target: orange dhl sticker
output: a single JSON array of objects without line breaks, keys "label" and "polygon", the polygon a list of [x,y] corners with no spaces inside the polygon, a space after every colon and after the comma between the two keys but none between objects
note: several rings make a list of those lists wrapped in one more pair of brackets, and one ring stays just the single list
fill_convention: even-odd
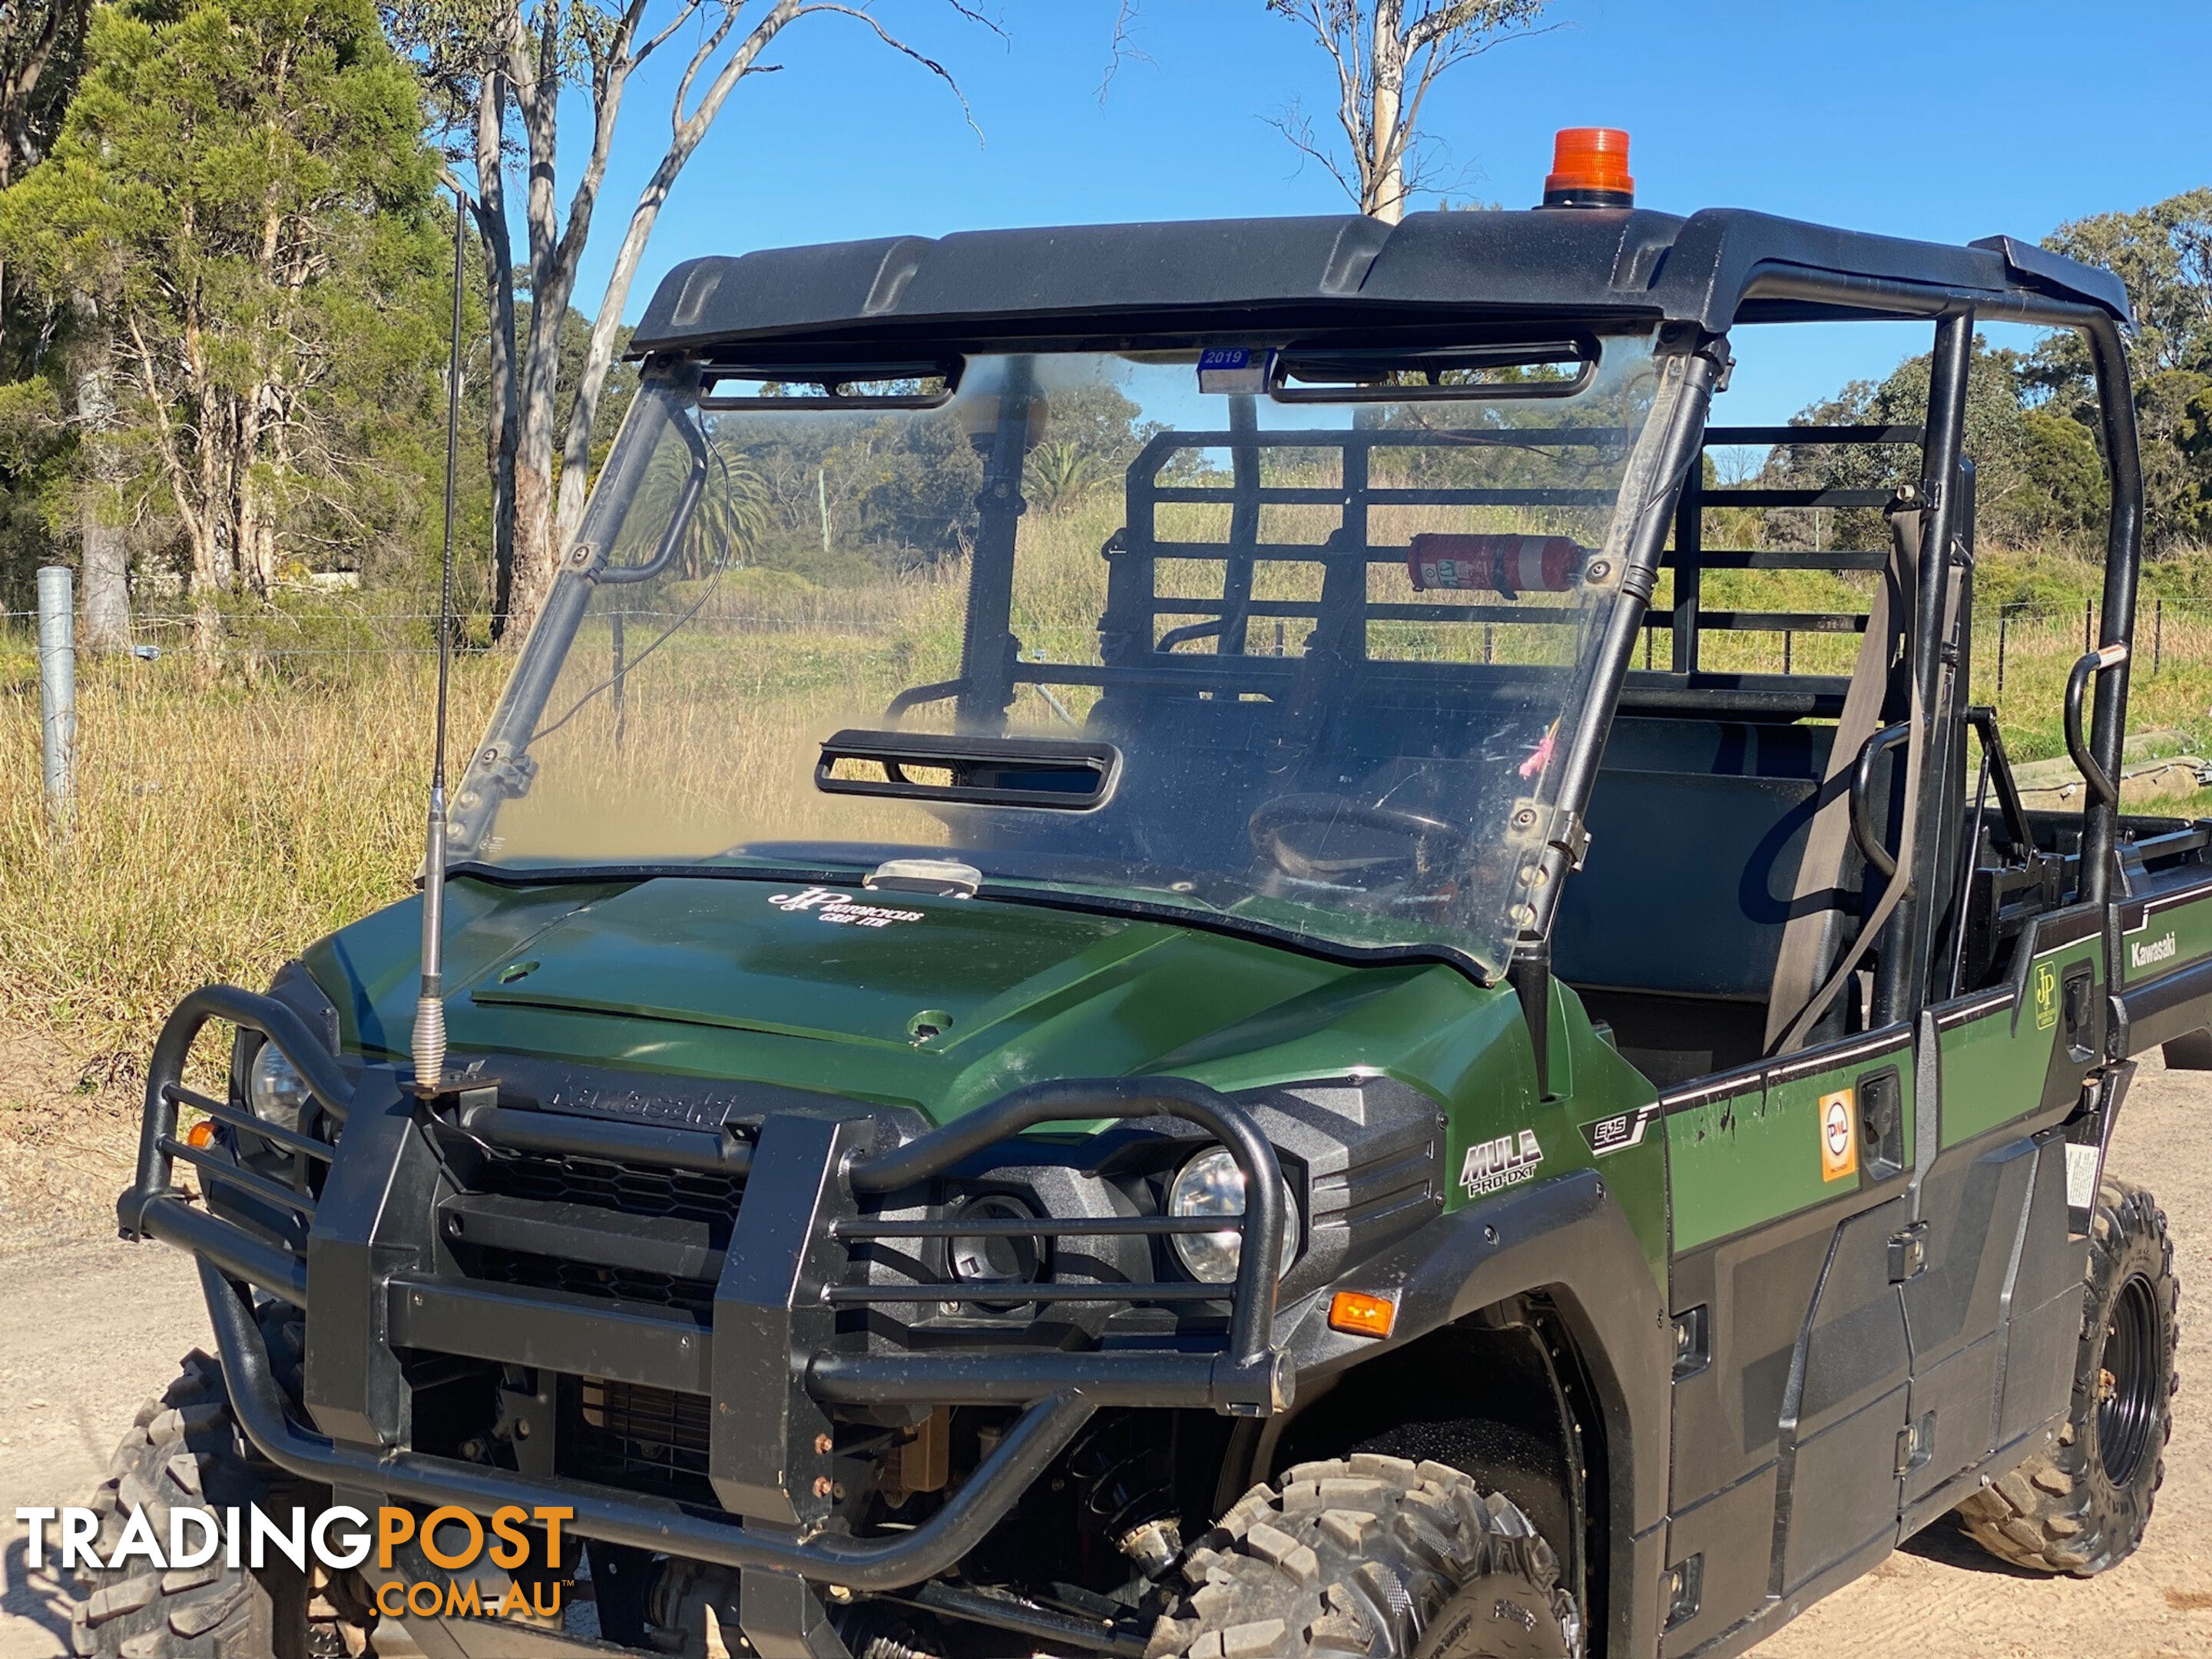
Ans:
[{"label": "orange dhl sticker", "polygon": [[1857,1174],[1856,1138],[1854,1124],[1854,1091],[1849,1088],[1822,1096],[1819,1103],[1823,1181],[1833,1181]]}]

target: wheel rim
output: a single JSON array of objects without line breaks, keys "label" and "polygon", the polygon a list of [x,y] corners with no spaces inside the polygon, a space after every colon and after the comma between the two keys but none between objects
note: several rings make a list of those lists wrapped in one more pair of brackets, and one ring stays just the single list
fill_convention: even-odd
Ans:
[{"label": "wheel rim", "polygon": [[2100,1457],[2107,1477],[2117,1486],[2126,1486],[2140,1470],[2148,1451],[2156,1413],[2158,1316],[2154,1292],[2148,1279],[2138,1274],[2127,1280],[2115,1303],[2104,1335],[2100,1359],[2098,1425]]}]

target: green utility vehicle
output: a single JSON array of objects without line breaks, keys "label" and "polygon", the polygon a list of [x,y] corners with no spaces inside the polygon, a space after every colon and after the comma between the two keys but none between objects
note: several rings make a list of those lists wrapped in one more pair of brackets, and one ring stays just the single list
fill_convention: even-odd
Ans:
[{"label": "green utility vehicle", "polygon": [[[569,1510],[547,1619],[455,1611],[404,1615],[432,1659],[622,1650],[685,1656],[1661,1656],[1736,1654],[1945,1516],[2014,1565],[2089,1575],[2125,1558],[2145,1527],[2170,1425],[2177,1291],[2160,1212],[2102,1164],[2137,1055],[2202,1063],[2212,1048],[2212,825],[2123,816],[2118,800],[2142,502],[2118,281],[2013,240],[1939,247],[1722,210],[1673,217],[1567,179],[1540,210],[1083,227],[878,240],[694,260],[667,277],[634,336],[642,386],[452,807],[440,994],[448,1049],[414,1062],[422,908],[399,904],[307,947],[263,995],[216,987],[185,1000],[155,1049],[125,1231],[197,1255],[217,1340],[131,1439],[105,1501]],[[2078,814],[2022,811],[1990,712],[1972,706],[1974,489],[1961,433],[1978,322],[2077,330],[2095,367],[2112,501],[2101,643],[2075,668],[2062,713],[2088,801]],[[434,1577],[412,1546],[351,1571],[103,1571],[79,1617],[85,1654],[354,1651],[390,1583]],[[1712,398],[1772,325],[1907,318],[1933,332],[1930,405],[1911,428],[1712,427]],[[1861,447],[1865,489],[1719,488],[1701,462],[1711,445]],[[1776,570],[1856,606],[1759,612],[1717,603]],[[185,1086],[185,1055],[210,1021],[236,1031],[227,1100]],[[1853,538],[1717,533],[1816,507],[1873,529]]]}]

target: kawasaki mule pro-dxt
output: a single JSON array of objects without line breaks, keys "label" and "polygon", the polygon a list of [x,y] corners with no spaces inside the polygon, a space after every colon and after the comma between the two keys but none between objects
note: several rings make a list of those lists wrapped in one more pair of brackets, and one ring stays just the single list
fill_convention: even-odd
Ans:
[{"label": "kawasaki mule pro-dxt", "polygon": [[[1738,1653],[1956,1510],[2008,1561],[2090,1574],[2124,1557],[2144,1528],[2169,1426],[2175,1285],[2162,1217],[2101,1164],[2136,1054],[2203,1060],[2212,1021],[2212,826],[2121,817],[2120,758],[2140,539],[2124,295],[2110,275],[1999,238],[1963,249],[1814,228],[1741,211],[1638,211],[1618,191],[1528,210],[1002,230],[703,258],[666,279],[636,331],[643,382],[541,615],[453,799],[443,973],[451,1058],[419,1091],[410,1059],[420,912],[413,902],[307,947],[264,995],[210,988],[185,1000],[152,1065],[127,1231],[198,1257],[220,1359],[199,1357],[125,1449],[107,1507],[258,1503],[566,1510],[556,1618],[496,1615],[507,1575],[482,1561],[480,1615],[386,1595],[430,1659],[527,1659],[605,1648],[680,1656],[1606,1656]],[[2112,497],[2100,644],[2067,688],[2068,733],[2088,787],[2078,815],[2022,811],[1987,709],[1968,705],[1973,620],[1972,458],[1961,453],[1977,323],[2078,330],[2094,363]],[[359,1650],[381,1590],[431,1573],[416,1541],[350,1569],[94,1574],[78,1645],[126,1656]],[[1707,425],[1745,325],[1917,318],[1933,325],[1931,397],[1915,427],[1726,428]],[[1863,447],[1869,488],[1720,489],[1705,477],[1709,444]],[[1775,571],[1853,603],[1827,611],[1723,609]],[[234,1027],[227,1100],[182,1081],[194,1033]],[[1872,527],[1848,550],[1779,526],[1792,508]]]}]

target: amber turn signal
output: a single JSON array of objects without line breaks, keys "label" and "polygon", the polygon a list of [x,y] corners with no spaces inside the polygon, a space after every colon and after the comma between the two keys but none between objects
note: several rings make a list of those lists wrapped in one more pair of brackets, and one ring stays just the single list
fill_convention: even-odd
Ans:
[{"label": "amber turn signal", "polygon": [[204,1120],[192,1125],[187,1133],[185,1138],[188,1144],[197,1149],[204,1149],[213,1143],[215,1137],[215,1126],[211,1121]]},{"label": "amber turn signal", "polygon": [[1346,1334],[1377,1338],[1389,1337],[1394,1326],[1396,1309],[1395,1302],[1389,1298],[1352,1291],[1340,1291],[1333,1297],[1328,1322],[1332,1329]]},{"label": "amber turn signal", "polygon": [[1634,204],[1634,181],[1629,172],[1629,135],[1622,130],[1593,127],[1560,130],[1556,135],[1553,170],[1547,179],[1543,203],[1546,207],[1629,207]]}]

